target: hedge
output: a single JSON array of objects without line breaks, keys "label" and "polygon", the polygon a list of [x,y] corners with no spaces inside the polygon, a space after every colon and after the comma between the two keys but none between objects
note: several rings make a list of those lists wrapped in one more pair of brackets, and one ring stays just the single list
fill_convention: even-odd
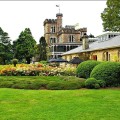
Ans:
[{"label": "hedge", "polygon": [[100,64],[95,67],[92,71],[90,75],[90,77],[93,77],[100,80],[104,80],[105,81],[107,86],[115,86],[120,84],[120,63],[116,62],[104,62]]},{"label": "hedge", "polygon": [[87,60],[89,61],[85,61],[79,64],[76,70],[77,77],[85,78],[89,78],[90,76],[90,74],[93,69],[96,65],[100,64],[100,62],[92,60]]}]

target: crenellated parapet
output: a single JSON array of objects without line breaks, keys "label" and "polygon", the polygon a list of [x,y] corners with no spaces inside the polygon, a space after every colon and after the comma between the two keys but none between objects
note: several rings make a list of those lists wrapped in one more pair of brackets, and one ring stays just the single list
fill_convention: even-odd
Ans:
[{"label": "crenellated parapet", "polygon": [[45,24],[52,24],[52,23],[56,24],[57,23],[57,19],[45,19],[44,23],[43,23],[45,27]]}]

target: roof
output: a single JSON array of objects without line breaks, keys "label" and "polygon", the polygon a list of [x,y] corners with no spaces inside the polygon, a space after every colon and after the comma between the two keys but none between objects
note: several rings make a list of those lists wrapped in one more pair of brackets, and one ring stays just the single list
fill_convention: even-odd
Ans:
[{"label": "roof", "polygon": [[108,31],[104,32],[101,32],[103,33],[95,37],[99,37],[109,34],[113,34],[120,35],[120,32],[117,32]]},{"label": "roof", "polygon": [[76,48],[62,54],[63,55],[73,54],[78,53],[86,52],[98,50],[106,49],[111,48],[120,47],[120,35],[118,36],[117,36],[108,40],[102,41],[101,42],[99,41],[94,42],[90,44],[89,43],[89,48],[85,50],[82,49],[82,46],[80,46]]},{"label": "roof", "polygon": [[84,61],[82,60],[78,57],[74,57],[73,59],[68,62],[74,64],[78,64]]}]

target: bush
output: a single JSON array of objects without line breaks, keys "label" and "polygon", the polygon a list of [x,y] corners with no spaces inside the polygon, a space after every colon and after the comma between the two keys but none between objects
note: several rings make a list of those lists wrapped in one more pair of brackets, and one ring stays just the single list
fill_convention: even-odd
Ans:
[{"label": "bush", "polygon": [[76,70],[76,73],[78,77],[85,78],[89,78],[90,76],[90,74],[94,67],[100,63],[101,62],[90,60],[83,62],[79,64]]},{"label": "bush", "polygon": [[98,83],[101,88],[105,88],[106,86],[106,82],[103,80],[97,80]]},{"label": "bush", "polygon": [[79,89],[85,86],[84,83],[85,80],[83,79],[71,76],[60,76],[58,81],[56,78],[58,77],[55,78],[55,77],[44,78],[40,80],[39,80],[38,76],[36,80],[35,78],[37,77],[26,77],[20,76],[22,77],[4,77],[6,78],[1,77],[0,80],[0,88],[10,88],[25,89],[43,89],[58,90],[76,89]]},{"label": "bush", "polygon": [[99,89],[100,87],[100,86],[97,82],[94,86],[95,89]]},{"label": "bush", "polygon": [[[88,78],[85,82],[85,86],[88,88],[92,89],[100,86],[97,86],[99,85],[97,81],[95,78]],[[98,85],[96,85],[97,83]]]},{"label": "bush", "polygon": [[100,64],[95,67],[92,71],[90,75],[90,77],[93,77],[99,80],[104,80],[105,81],[107,86],[112,86],[118,84],[120,84],[120,63],[114,62],[104,62]]},{"label": "bush", "polygon": [[83,82],[75,81],[70,81],[68,82],[64,82],[63,85],[63,89],[67,90],[78,89],[85,87],[84,86],[84,80]]},{"label": "bush", "polygon": [[17,63],[18,63],[18,59],[13,59],[12,62],[14,65],[15,68]]},{"label": "bush", "polygon": [[47,61],[41,61],[38,63],[45,65],[49,64],[48,63]]},{"label": "bush", "polygon": [[63,89],[63,84],[62,84],[59,82],[52,81],[47,85],[47,89],[54,90],[59,90]]}]

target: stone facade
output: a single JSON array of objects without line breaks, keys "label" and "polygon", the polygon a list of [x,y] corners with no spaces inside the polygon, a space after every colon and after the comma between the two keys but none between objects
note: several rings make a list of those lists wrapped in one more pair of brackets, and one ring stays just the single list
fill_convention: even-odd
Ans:
[{"label": "stone facade", "polygon": [[58,13],[57,15],[56,13],[56,19],[45,19],[44,24],[44,36],[49,47],[51,54],[52,55],[48,57],[51,58],[55,58],[60,57],[62,53],[70,50],[81,45],[80,39],[84,34],[85,33],[87,32],[87,28],[80,28],[76,30],[74,24],[73,26],[71,25],[66,25],[64,28],[62,25],[62,19],[63,15],[62,13]]},{"label": "stone facade", "polygon": [[[88,45],[88,42],[84,42],[87,40],[85,39],[84,38],[83,42],[82,46],[67,52],[63,54],[62,55],[63,58],[69,61],[75,57],[78,57],[83,60],[88,60],[88,59],[100,61],[110,61],[115,62],[113,61],[120,62],[120,33],[108,33],[106,34],[101,35],[97,38],[101,38],[97,40],[99,41],[97,41]],[[86,46],[87,43],[87,48]]]},{"label": "stone facade", "polygon": [[105,49],[104,50],[94,51],[90,53],[90,59],[101,61],[119,61],[120,63],[120,47],[117,48]]}]

